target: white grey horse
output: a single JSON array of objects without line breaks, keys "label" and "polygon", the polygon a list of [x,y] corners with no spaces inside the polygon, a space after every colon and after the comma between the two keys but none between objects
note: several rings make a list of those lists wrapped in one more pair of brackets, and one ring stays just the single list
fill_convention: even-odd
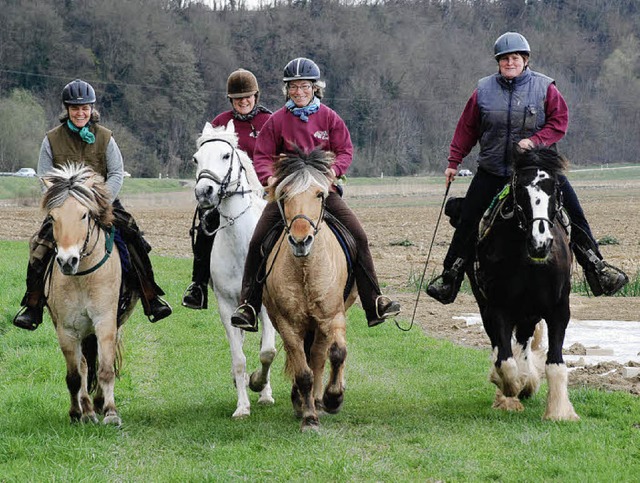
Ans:
[{"label": "white grey horse", "polygon": [[211,284],[217,299],[220,317],[225,328],[231,351],[233,377],[238,397],[234,418],[250,416],[250,403],[247,391],[247,384],[254,391],[260,393],[259,403],[274,404],[270,382],[270,366],[276,354],[275,341],[275,330],[264,308],[260,312],[262,327],[260,354],[261,367],[248,376],[246,370],[246,358],[243,351],[244,331],[232,326],[230,322],[231,315],[239,303],[244,263],[253,231],[266,203],[262,196],[263,190],[257,178],[250,159],[246,153],[238,148],[238,138],[231,120],[226,126],[214,128],[207,122],[197,143],[198,150],[194,155],[194,160],[197,164],[197,177],[195,195],[201,209],[217,209],[220,215],[220,226],[216,231],[211,256]]}]

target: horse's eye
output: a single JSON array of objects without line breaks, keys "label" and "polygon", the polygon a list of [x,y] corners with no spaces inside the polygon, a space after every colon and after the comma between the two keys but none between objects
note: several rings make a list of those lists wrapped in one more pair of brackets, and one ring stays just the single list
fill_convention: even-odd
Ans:
[{"label": "horse's eye", "polygon": [[84,220],[87,218],[88,214],[86,213],[84,213],[81,219]]},{"label": "horse's eye", "polygon": [[231,156],[230,153],[225,153],[223,157],[223,160],[229,160]]},{"label": "horse's eye", "polygon": [[197,159],[194,157],[192,157],[192,162],[197,165],[198,163]]},{"label": "horse's eye", "polygon": [[324,198],[324,193],[322,192],[318,192],[318,194],[316,196],[317,198],[322,199]]}]

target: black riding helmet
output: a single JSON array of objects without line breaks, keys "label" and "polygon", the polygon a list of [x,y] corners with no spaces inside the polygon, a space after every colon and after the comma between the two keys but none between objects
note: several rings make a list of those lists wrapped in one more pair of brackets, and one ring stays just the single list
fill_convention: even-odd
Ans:
[{"label": "black riding helmet", "polygon": [[511,53],[523,53],[530,56],[530,47],[526,38],[518,32],[507,32],[499,36],[494,45],[494,56],[496,60],[499,60],[501,56]]},{"label": "black riding helmet", "polygon": [[316,63],[307,58],[301,57],[292,60],[286,65],[284,69],[283,82],[287,82],[295,80],[305,80],[318,81],[321,75],[320,70]]},{"label": "black riding helmet", "polygon": [[62,92],[62,102],[66,105],[75,105],[94,104],[96,101],[96,96],[93,87],[88,83],[80,79],[76,79],[65,86]]}]

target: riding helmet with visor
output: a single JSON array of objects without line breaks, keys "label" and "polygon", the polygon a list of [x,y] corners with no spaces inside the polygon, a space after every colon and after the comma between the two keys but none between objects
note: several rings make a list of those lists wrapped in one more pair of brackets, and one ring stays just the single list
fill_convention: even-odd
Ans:
[{"label": "riding helmet with visor", "polygon": [[283,82],[288,82],[296,80],[305,80],[318,81],[321,75],[320,70],[316,63],[307,58],[301,57],[292,60],[286,65],[284,69]]},{"label": "riding helmet with visor", "polygon": [[94,104],[96,101],[96,95],[92,86],[88,83],[80,79],[76,79],[65,86],[62,92],[62,102],[66,105],[77,105]]},{"label": "riding helmet with visor", "polygon": [[227,97],[230,99],[244,98],[259,93],[259,87],[257,79],[253,73],[244,69],[238,69],[230,74],[227,81]]},{"label": "riding helmet with visor", "polygon": [[522,53],[530,56],[530,47],[528,42],[524,36],[516,32],[506,32],[499,37],[495,42],[494,47],[494,56],[496,60],[499,60],[501,56],[511,53]]}]

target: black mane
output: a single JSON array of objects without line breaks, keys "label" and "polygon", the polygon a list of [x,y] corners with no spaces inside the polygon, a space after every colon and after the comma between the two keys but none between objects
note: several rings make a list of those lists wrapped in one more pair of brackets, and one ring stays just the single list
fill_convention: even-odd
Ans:
[{"label": "black mane", "polygon": [[563,155],[559,154],[556,150],[542,146],[535,147],[527,150],[523,150],[516,146],[514,150],[514,168],[516,172],[526,168],[535,167],[545,170],[554,176],[561,174],[567,169],[568,161]]}]

